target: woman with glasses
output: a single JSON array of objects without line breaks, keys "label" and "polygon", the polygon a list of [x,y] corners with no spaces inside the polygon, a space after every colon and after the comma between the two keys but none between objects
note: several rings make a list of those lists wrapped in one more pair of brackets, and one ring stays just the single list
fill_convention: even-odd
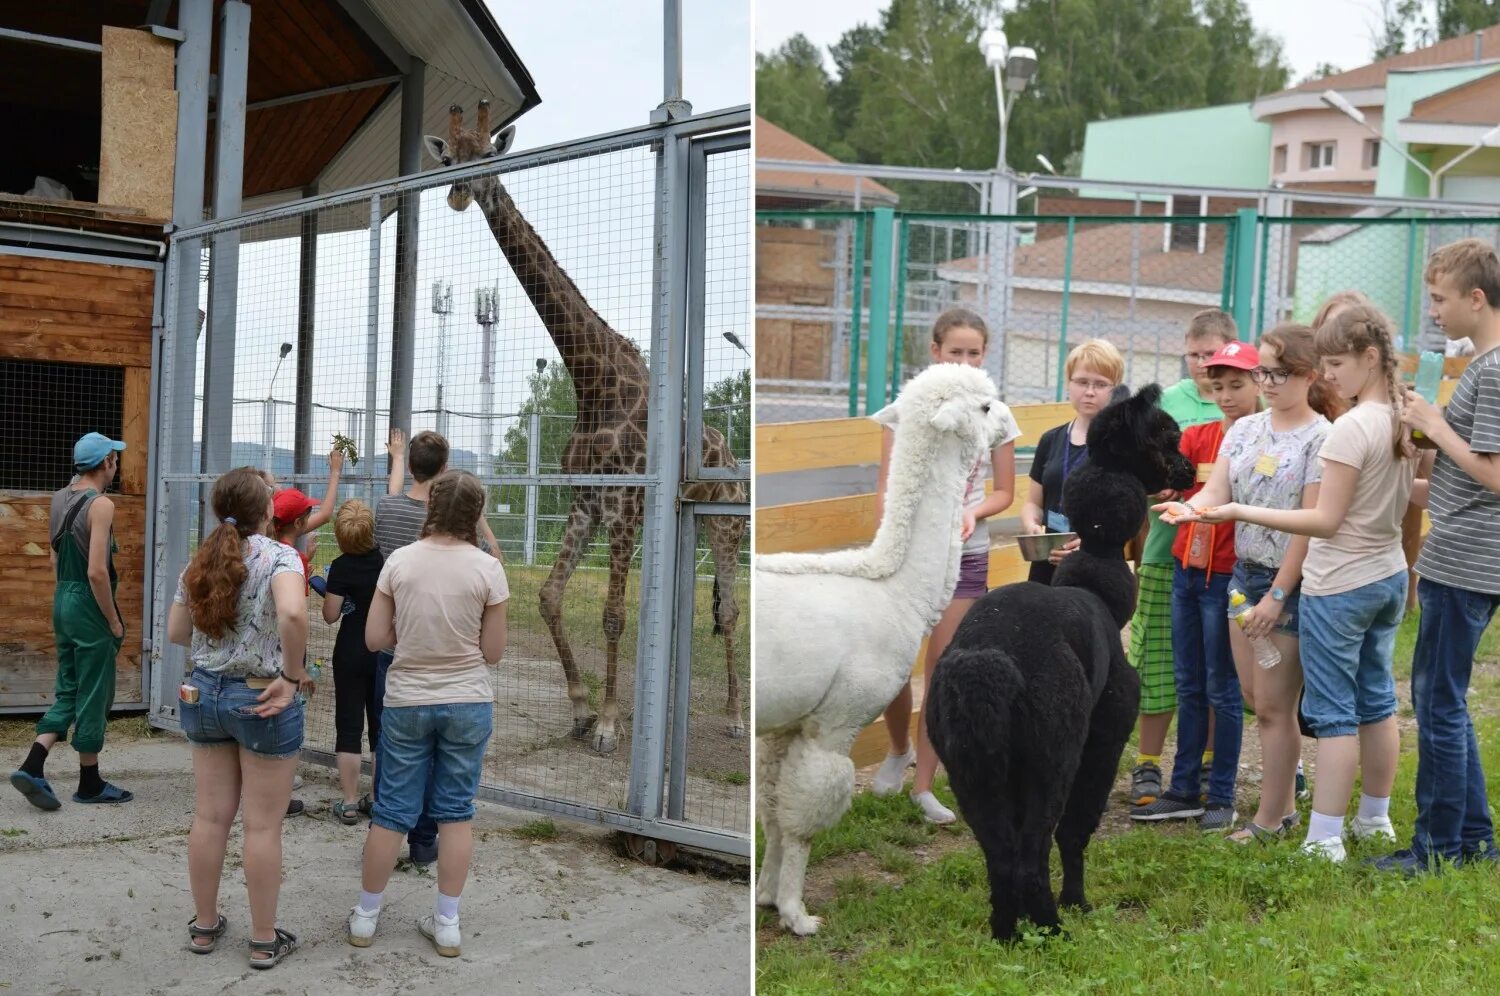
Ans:
[{"label": "woman with glasses", "polygon": [[[1244,699],[1255,712],[1263,754],[1263,777],[1258,808],[1248,826],[1229,837],[1238,843],[1283,838],[1299,821],[1295,803],[1295,777],[1301,746],[1297,709],[1302,683],[1298,630],[1300,582],[1309,539],[1238,521],[1234,533],[1236,561],[1229,587],[1244,593],[1251,608],[1244,626],[1228,626],[1231,652]],[[1227,433],[1210,479],[1193,503],[1200,507],[1233,502],[1267,508],[1315,508],[1323,469],[1318,454],[1343,404],[1320,375],[1312,328],[1286,322],[1262,336],[1258,366],[1249,372],[1259,385],[1267,409],[1238,420]],[[1259,667],[1250,640],[1269,638],[1281,654],[1281,662],[1270,668]],[[1179,512],[1175,502],[1161,508]]]},{"label": "woman with glasses", "polygon": [[[1022,529],[1031,534],[1070,532],[1070,525],[1062,509],[1063,486],[1068,476],[1087,461],[1087,432],[1093,418],[1109,403],[1114,389],[1124,377],[1124,361],[1117,348],[1104,339],[1091,339],[1074,348],[1067,356],[1064,367],[1069,401],[1075,413],[1073,420],[1045,432],[1037,444],[1030,472],[1032,483],[1021,511]],[[1029,580],[1050,585],[1057,564],[1079,546],[1076,537],[1045,561],[1031,563]]]}]

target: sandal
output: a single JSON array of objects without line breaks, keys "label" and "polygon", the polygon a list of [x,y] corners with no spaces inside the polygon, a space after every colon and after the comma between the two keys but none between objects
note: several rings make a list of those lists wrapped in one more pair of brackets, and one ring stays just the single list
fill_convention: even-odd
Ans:
[{"label": "sandal", "polygon": [[373,801],[370,794],[366,793],[360,797],[357,803],[357,809],[360,814],[367,816],[371,815],[373,810]]},{"label": "sandal", "polygon": [[348,826],[356,825],[360,819],[360,814],[358,803],[340,802],[332,805],[331,810],[341,823]]},{"label": "sandal", "polygon": [[1260,826],[1252,820],[1243,828],[1229,835],[1227,839],[1242,845],[1254,840],[1267,845],[1273,844],[1286,839],[1294,828],[1300,824],[1300,813],[1296,811],[1283,818],[1276,829],[1271,829]]},{"label": "sandal", "polygon": [[103,789],[96,795],[86,797],[75,793],[71,798],[75,803],[86,804],[118,804],[131,801],[134,797],[131,791],[120,788],[112,783],[105,782]]},{"label": "sandal", "polygon": [[[201,954],[208,953],[214,950],[220,938],[227,928],[227,919],[223,914],[219,914],[216,926],[209,928],[198,926],[196,915],[189,922],[188,927],[190,939],[186,946],[191,951]],[[196,943],[198,938],[208,938],[210,943],[204,944]]]},{"label": "sandal", "polygon": [[[269,969],[298,948],[298,942],[296,936],[280,928],[275,928],[274,940],[260,941],[251,939],[248,943],[250,952],[249,964],[253,969]],[[258,953],[270,954],[270,957],[261,959],[254,956]]]}]

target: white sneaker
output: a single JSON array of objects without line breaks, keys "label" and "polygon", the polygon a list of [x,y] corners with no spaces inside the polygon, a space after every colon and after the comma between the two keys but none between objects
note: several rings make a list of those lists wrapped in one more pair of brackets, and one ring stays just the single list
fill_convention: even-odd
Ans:
[{"label": "white sneaker", "polygon": [[1392,823],[1388,816],[1365,818],[1355,816],[1350,820],[1349,827],[1351,833],[1357,840],[1385,840],[1394,844],[1397,839]]},{"label": "white sneaker", "polygon": [[942,804],[931,791],[920,793],[910,793],[910,799],[921,807],[925,818],[930,822],[941,825],[952,824],[956,819],[955,813]]},{"label": "white sneaker", "polygon": [[461,953],[461,934],[458,917],[448,918],[434,914],[429,914],[418,922],[419,931],[431,941],[438,954],[447,957],[458,957]]},{"label": "white sneaker", "polygon": [[871,791],[878,796],[887,796],[899,791],[904,782],[906,769],[915,764],[916,756],[914,748],[909,747],[908,751],[901,755],[889,754],[879,767],[871,783]]},{"label": "white sneaker", "polygon": [[1302,846],[1302,852],[1315,856],[1324,858],[1334,863],[1343,863],[1346,857],[1346,848],[1341,838],[1329,838],[1319,841],[1306,841]]},{"label": "white sneaker", "polygon": [[378,924],[379,913],[378,909],[372,913],[365,913],[358,904],[351,909],[347,923],[347,936],[350,943],[355,946],[362,947],[370,946]]},{"label": "white sneaker", "polygon": [[299,774],[294,774],[293,787],[293,791],[303,788],[303,777]]}]

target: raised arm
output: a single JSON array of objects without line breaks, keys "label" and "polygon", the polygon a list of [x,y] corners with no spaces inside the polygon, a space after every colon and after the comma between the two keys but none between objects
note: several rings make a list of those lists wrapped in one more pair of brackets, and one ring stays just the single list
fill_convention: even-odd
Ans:
[{"label": "raised arm", "polygon": [[309,519],[303,533],[313,532],[331,520],[337,507],[337,496],[344,456],[342,450],[334,449],[329,453],[329,477],[324,497],[317,510]]},{"label": "raised arm", "polygon": [[387,446],[389,458],[389,473],[387,485],[387,495],[399,495],[403,489],[405,474],[404,454],[405,450],[405,437],[403,429],[393,427],[390,431]]}]

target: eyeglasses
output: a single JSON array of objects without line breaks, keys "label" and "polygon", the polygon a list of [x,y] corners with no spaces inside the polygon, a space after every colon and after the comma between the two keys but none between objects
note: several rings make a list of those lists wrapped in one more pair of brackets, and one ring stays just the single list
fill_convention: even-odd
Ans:
[{"label": "eyeglasses", "polygon": [[1195,362],[1200,365],[1205,364],[1217,354],[1217,350],[1211,350],[1203,352],[1188,352],[1183,354],[1184,359],[1191,364]]},{"label": "eyeglasses", "polygon": [[1111,391],[1115,385],[1107,381],[1076,377],[1069,380],[1072,386],[1084,392],[1095,392],[1099,393]]},{"label": "eyeglasses", "polygon": [[1262,367],[1256,367],[1250,371],[1250,375],[1257,384],[1268,384],[1272,386],[1283,386],[1292,374],[1290,371],[1284,369],[1272,370]]}]

